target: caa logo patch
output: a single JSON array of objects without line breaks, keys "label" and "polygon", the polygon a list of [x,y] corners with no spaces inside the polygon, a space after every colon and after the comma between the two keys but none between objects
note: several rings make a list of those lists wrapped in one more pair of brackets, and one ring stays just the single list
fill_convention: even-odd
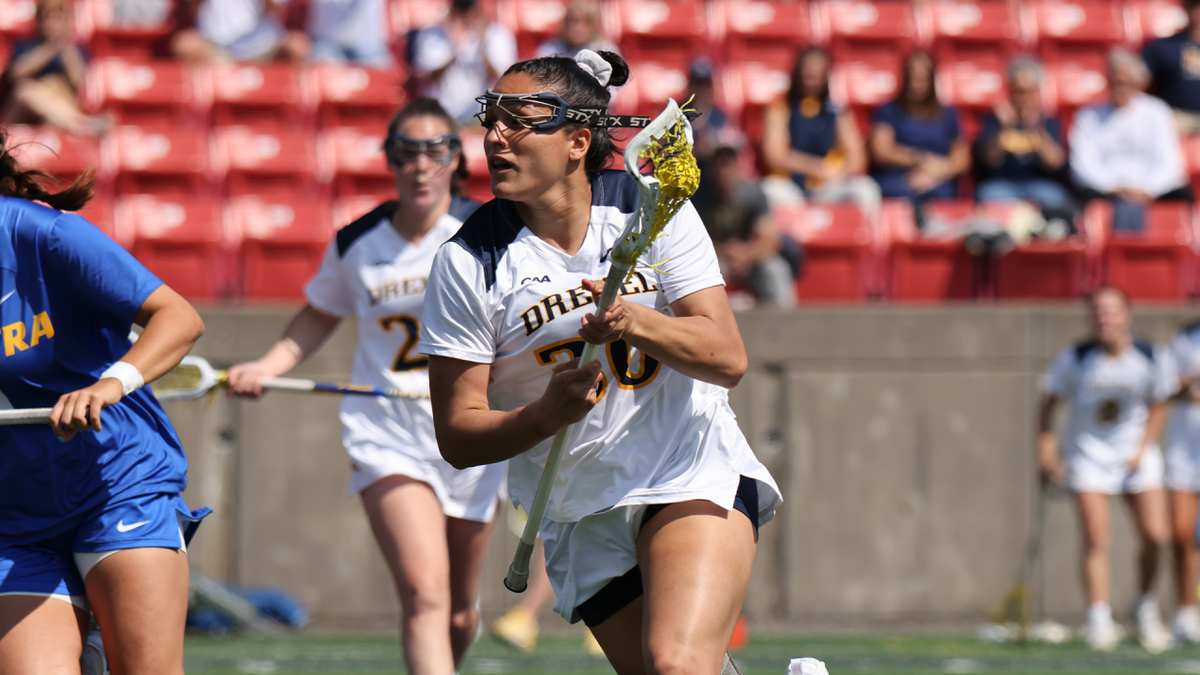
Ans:
[{"label": "caa logo patch", "polygon": [[532,282],[543,283],[550,283],[550,277],[547,275],[540,277],[527,277],[522,279],[521,284],[532,283]]}]

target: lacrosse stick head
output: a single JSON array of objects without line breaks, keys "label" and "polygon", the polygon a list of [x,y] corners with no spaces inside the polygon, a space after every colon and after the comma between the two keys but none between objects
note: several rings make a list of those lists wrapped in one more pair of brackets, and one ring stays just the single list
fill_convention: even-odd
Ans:
[{"label": "lacrosse stick head", "polygon": [[180,363],[161,377],[151,383],[150,387],[159,400],[169,400],[198,398],[224,382],[226,376],[224,372],[215,370],[205,359],[190,355],[184,357]]},{"label": "lacrosse stick head", "polygon": [[630,141],[624,153],[625,171],[638,181],[639,198],[637,211],[631,215],[624,232],[613,249],[612,258],[616,262],[630,266],[631,272],[636,261],[662,233],[666,225],[698,189],[700,173],[692,148],[693,138],[689,118],[674,100],[670,99],[664,111]]}]

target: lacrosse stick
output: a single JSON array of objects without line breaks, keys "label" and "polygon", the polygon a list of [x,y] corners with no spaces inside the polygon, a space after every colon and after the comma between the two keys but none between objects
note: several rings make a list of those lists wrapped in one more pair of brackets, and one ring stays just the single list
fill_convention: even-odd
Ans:
[{"label": "lacrosse stick", "polygon": [[44,424],[49,422],[49,418],[52,408],[32,408],[26,409],[0,410],[0,425]]},{"label": "lacrosse stick", "polygon": [[[216,387],[228,385],[228,371],[215,369],[203,358],[190,355],[184,357],[180,363],[150,385],[158,400],[192,399],[201,397]],[[291,378],[267,378],[260,381],[261,386],[266,389],[337,394],[357,395],[412,399],[429,398],[428,392],[403,391],[395,388],[379,389],[359,385],[317,382],[312,380]]]},{"label": "lacrosse stick", "polygon": [[[672,98],[663,112],[631,140],[624,153],[625,171],[637,180],[639,197],[637,210],[629,216],[625,229],[612,249],[611,266],[594,314],[601,315],[613,304],[621,286],[634,269],[638,259],[662,233],[665,226],[678,212],[698,187],[700,174],[692,150],[691,127],[687,117]],[[526,589],[533,549],[549,500],[552,486],[573,425],[568,425],[556,434],[518,547],[504,583],[509,590],[520,593]],[[599,345],[586,343],[578,366],[583,367],[595,359]],[[641,173],[643,159],[652,165],[652,176]]]}]

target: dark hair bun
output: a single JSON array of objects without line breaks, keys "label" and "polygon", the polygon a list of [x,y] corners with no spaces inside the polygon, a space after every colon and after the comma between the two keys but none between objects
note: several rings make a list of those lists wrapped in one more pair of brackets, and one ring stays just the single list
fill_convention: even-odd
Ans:
[{"label": "dark hair bun", "polygon": [[614,87],[618,87],[623,85],[628,81],[630,74],[630,70],[628,64],[619,54],[608,51],[599,51],[598,54],[612,66],[612,72],[607,86]]}]

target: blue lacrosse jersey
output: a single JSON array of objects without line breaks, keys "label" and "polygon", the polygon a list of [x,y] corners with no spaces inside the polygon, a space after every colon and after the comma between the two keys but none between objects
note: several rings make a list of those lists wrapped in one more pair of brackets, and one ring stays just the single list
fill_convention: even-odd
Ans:
[{"label": "blue lacrosse jersey", "polygon": [[[0,197],[0,370],[0,408],[52,407],[62,395],[92,385],[102,372],[129,352],[129,329],[143,302],[163,283],[102,232],[77,215],[63,213],[26,200]],[[163,409],[148,388],[143,387],[102,412],[102,431],[83,430],[67,443],[59,442],[48,425],[0,426],[0,542],[25,543],[46,539],[76,527],[79,520],[110,500],[161,492],[178,493],[186,487],[186,460],[181,444]]]}]

